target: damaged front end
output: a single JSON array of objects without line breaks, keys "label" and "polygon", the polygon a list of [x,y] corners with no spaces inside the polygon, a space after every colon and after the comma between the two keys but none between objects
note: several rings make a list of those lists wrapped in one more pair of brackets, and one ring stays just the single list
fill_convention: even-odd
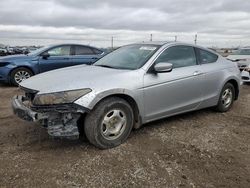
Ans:
[{"label": "damaged front end", "polygon": [[37,122],[47,128],[48,134],[54,137],[62,137],[66,138],[75,139],[79,138],[80,133],[78,127],[78,121],[82,115],[88,110],[83,107],[73,103],[73,101],[88,92],[81,90],[66,92],[43,94],[41,95],[37,94],[37,91],[27,90],[24,89],[26,95],[19,95],[14,97],[12,101],[12,105],[13,111],[18,117],[27,121]]}]

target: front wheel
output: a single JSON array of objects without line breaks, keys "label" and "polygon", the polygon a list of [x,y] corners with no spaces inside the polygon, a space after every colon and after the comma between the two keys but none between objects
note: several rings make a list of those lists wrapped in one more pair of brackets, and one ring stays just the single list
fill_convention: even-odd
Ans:
[{"label": "front wheel", "polygon": [[234,86],[230,83],[226,83],[221,92],[219,101],[216,107],[216,110],[220,112],[226,112],[232,107],[235,97],[235,90]]},{"label": "front wheel", "polygon": [[13,85],[18,86],[22,81],[27,79],[31,77],[32,75],[33,77],[33,73],[28,69],[23,67],[19,68],[18,68],[12,71],[10,75],[10,80]]},{"label": "front wheel", "polygon": [[134,118],[133,111],[130,105],[123,99],[116,97],[112,97],[104,100],[99,103],[91,112],[91,113],[86,116],[84,127],[85,132],[86,136],[90,142],[97,147],[101,149],[105,149],[115,147],[123,143],[129,136],[133,126],[134,122]]}]

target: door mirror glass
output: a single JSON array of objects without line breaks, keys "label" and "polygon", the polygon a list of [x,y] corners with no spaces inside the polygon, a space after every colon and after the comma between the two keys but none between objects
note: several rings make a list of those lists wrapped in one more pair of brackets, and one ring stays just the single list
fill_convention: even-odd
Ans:
[{"label": "door mirror glass", "polygon": [[173,65],[171,63],[163,62],[159,62],[161,63],[157,63],[154,67],[155,72],[160,73],[167,72],[171,72],[173,68]]},{"label": "door mirror glass", "polygon": [[44,52],[42,55],[43,60],[44,59],[48,59],[49,56],[50,58],[50,54],[48,52]]}]

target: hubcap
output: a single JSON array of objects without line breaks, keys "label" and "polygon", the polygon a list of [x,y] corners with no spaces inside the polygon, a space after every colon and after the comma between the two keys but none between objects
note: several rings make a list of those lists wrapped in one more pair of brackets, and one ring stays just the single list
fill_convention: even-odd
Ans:
[{"label": "hubcap", "polygon": [[228,89],[225,90],[222,95],[222,103],[224,106],[226,108],[230,106],[232,102],[233,98],[232,90],[228,88]]},{"label": "hubcap", "polygon": [[125,129],[127,124],[127,119],[125,113],[121,110],[119,110],[115,109],[117,110],[112,110],[107,113],[104,117],[103,122],[102,120],[101,132],[103,137],[109,140],[114,140],[119,137],[121,136]]},{"label": "hubcap", "polygon": [[18,71],[18,73],[17,71],[14,77],[14,78],[17,84],[18,83],[19,84],[20,83],[24,80],[28,79],[28,77],[29,79],[31,75],[27,72],[25,71]]}]

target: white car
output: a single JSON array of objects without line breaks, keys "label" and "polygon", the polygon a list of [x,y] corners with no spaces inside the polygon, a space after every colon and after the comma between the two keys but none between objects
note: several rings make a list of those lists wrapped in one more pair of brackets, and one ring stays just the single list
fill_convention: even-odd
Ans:
[{"label": "white car", "polygon": [[241,48],[233,53],[226,58],[234,62],[237,62],[238,66],[241,71],[241,77],[243,82],[250,82],[250,47],[243,47],[245,48]]}]

